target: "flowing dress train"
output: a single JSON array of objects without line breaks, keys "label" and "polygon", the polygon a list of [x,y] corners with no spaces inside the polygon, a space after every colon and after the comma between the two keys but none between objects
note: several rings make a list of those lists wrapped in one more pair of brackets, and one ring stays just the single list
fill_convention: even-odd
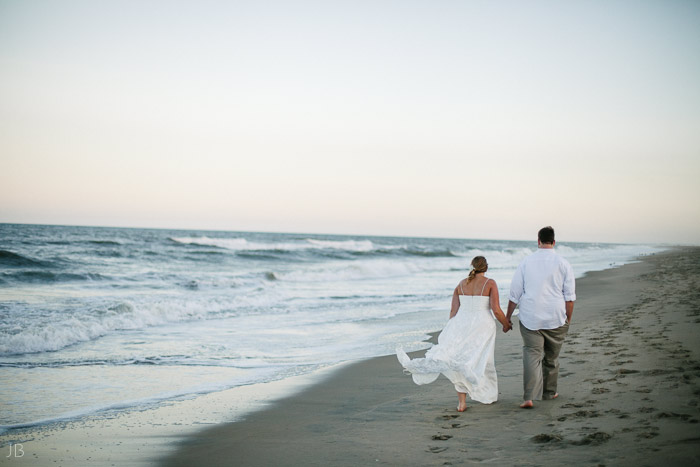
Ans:
[{"label": "flowing dress train", "polygon": [[472,400],[487,404],[495,402],[498,396],[498,389],[494,358],[494,352],[497,327],[490,306],[489,296],[459,294],[460,306],[456,315],[448,321],[438,337],[438,343],[427,351],[424,358],[410,359],[403,349],[397,349],[397,356],[402,366],[412,374],[413,381],[419,385],[428,384],[435,381],[441,373],[451,381],[458,392],[466,393]]}]

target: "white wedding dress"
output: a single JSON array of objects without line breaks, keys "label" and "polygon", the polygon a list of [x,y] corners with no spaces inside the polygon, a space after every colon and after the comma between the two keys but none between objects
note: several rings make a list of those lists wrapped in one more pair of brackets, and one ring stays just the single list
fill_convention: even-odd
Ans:
[{"label": "white wedding dress", "polygon": [[494,352],[497,327],[490,306],[489,296],[459,294],[460,306],[456,315],[448,321],[438,337],[438,343],[427,351],[424,358],[410,359],[402,349],[397,349],[397,356],[402,366],[411,373],[415,383],[419,385],[428,384],[436,380],[441,373],[451,381],[458,392],[466,393],[472,400],[487,404],[495,402],[498,396],[498,389],[494,358]]}]

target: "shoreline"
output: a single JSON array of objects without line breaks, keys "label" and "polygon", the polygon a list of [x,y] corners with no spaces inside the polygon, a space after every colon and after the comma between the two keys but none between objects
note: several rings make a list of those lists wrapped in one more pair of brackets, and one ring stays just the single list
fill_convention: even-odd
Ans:
[{"label": "shoreline", "polygon": [[566,462],[626,465],[652,465],[662,462],[700,464],[700,346],[695,336],[700,328],[700,310],[695,303],[700,297],[700,248],[679,247],[616,268],[591,272],[577,281],[577,302],[570,331],[562,351],[558,400],[538,402],[534,410],[518,409],[522,394],[521,339],[517,333],[497,334],[496,363],[499,379],[499,401],[489,406],[471,402],[466,413],[456,413],[456,395],[450,383],[443,377],[431,385],[415,386],[409,376],[404,375],[394,354],[351,364],[308,389],[279,401],[236,422],[218,425],[200,431],[179,444],[178,449],[162,459],[159,465],[298,465],[434,465],[491,462],[507,465],[557,465]]},{"label": "shoreline", "polygon": [[[305,374],[279,380],[242,386],[193,396],[188,398],[163,401],[154,407],[133,407],[123,410],[98,412],[76,419],[59,420],[10,429],[0,434],[0,444],[4,452],[0,457],[0,466],[106,465],[149,466],[171,453],[184,441],[204,427],[243,420],[248,414],[265,409],[280,399],[282,394],[295,394],[321,381],[347,364],[340,363]],[[10,446],[16,446],[19,456],[11,455]]]}]

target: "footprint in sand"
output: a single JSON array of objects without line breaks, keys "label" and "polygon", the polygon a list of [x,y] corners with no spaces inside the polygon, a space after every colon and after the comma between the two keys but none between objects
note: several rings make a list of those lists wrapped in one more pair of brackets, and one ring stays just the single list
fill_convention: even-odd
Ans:
[{"label": "footprint in sand", "polygon": [[605,412],[608,413],[613,414],[619,416],[617,417],[623,419],[625,418],[629,418],[629,414],[618,409],[611,409]]},{"label": "footprint in sand", "polygon": [[445,447],[441,447],[434,446],[427,448],[426,452],[437,453],[443,452],[447,450],[449,448]]},{"label": "footprint in sand", "polygon": [[610,392],[610,390],[609,389],[600,387],[601,388],[594,388],[592,391],[593,394],[601,394]]},{"label": "footprint in sand", "polygon": [[432,436],[432,440],[443,440],[443,441],[451,439],[454,436],[442,434],[437,434]]},{"label": "footprint in sand", "polygon": [[607,379],[589,379],[583,380],[587,382],[591,382],[594,384],[600,384],[613,381],[615,381],[618,379],[615,377]]},{"label": "footprint in sand", "polygon": [[609,364],[612,366],[621,366],[625,364],[631,363],[635,363],[631,360],[626,360],[628,361],[614,361]]},{"label": "footprint in sand", "polygon": [[543,433],[537,435],[530,439],[534,442],[537,443],[541,443],[558,442],[563,440],[562,436],[555,434],[549,434]]},{"label": "footprint in sand", "polygon": [[568,419],[569,417],[576,418],[593,418],[598,417],[601,415],[597,412],[599,411],[593,411],[584,410],[563,416],[559,418],[558,417],[558,421],[564,421]]},{"label": "footprint in sand", "polygon": [[595,400],[587,400],[582,402],[576,403],[571,403],[564,404],[560,407],[562,408],[578,408],[591,407],[595,405],[599,401]]},{"label": "footprint in sand", "polygon": [[572,444],[577,445],[598,445],[606,442],[612,438],[610,434],[603,432],[596,432],[586,436],[582,440],[578,441],[572,442]]},{"label": "footprint in sand", "polygon": [[454,429],[463,428],[467,426],[460,423],[452,423],[451,425],[441,427],[444,429]]},{"label": "footprint in sand", "polygon": [[453,415],[444,415],[438,418],[439,419],[446,420],[450,420],[454,419],[459,418],[459,415],[451,414]]},{"label": "footprint in sand", "polygon": [[670,413],[664,412],[659,413],[655,416],[658,418],[679,418],[684,421],[689,421],[687,420],[691,419],[691,415],[687,414],[680,414],[672,412]]}]

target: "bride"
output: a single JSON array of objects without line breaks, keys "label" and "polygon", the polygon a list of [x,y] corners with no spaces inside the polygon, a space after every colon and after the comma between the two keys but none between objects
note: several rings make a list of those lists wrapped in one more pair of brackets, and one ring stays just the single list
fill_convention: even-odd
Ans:
[{"label": "bride", "polygon": [[420,385],[434,382],[441,372],[453,383],[458,395],[459,401],[457,411],[464,412],[467,407],[466,400],[467,394],[473,400],[487,404],[496,402],[498,394],[497,378],[494,361],[494,351],[496,331],[494,317],[501,323],[504,332],[508,332],[512,327],[500,307],[497,283],[484,275],[488,268],[487,260],[482,256],[476,256],[471,263],[472,269],[466,279],[462,280],[454,290],[449,320],[438,337],[438,343],[427,351],[424,358],[410,359],[402,349],[397,349],[397,357],[404,368],[411,373],[415,383]]}]

